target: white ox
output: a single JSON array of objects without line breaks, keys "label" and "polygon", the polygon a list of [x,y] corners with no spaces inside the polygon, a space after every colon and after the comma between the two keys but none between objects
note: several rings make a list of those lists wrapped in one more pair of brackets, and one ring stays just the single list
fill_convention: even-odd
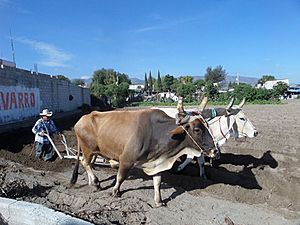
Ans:
[{"label": "white ox", "polygon": [[[202,104],[202,109],[200,109],[202,115],[205,119],[209,119],[207,123],[208,123],[210,131],[213,137],[215,142],[219,147],[223,145],[230,137],[237,137],[235,138],[247,137],[251,138],[256,137],[258,133],[253,125],[249,119],[245,115],[242,110],[242,108],[245,102],[245,98],[239,105],[233,105],[234,101],[233,98],[226,108],[219,108],[216,114],[218,115],[211,119],[207,115],[207,110],[205,114],[203,110],[208,102],[206,98]],[[204,155],[199,156],[201,157],[197,157],[201,177],[206,178],[204,167],[205,160],[204,159]],[[176,108],[155,108],[163,111],[171,117],[176,118],[178,112]],[[192,161],[194,157],[188,154],[186,159],[183,163],[178,166],[177,171],[181,171]],[[191,111],[187,111],[187,114],[196,114],[200,112],[193,110]]]}]

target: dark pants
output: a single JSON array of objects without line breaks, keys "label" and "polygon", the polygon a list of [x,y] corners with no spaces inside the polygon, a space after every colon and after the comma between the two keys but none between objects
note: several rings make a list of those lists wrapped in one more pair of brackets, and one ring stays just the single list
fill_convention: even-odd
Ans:
[{"label": "dark pants", "polygon": [[54,150],[51,144],[44,144],[37,142],[35,142],[35,157],[38,159],[43,159],[45,161],[51,160],[53,157],[55,153],[54,154]]}]

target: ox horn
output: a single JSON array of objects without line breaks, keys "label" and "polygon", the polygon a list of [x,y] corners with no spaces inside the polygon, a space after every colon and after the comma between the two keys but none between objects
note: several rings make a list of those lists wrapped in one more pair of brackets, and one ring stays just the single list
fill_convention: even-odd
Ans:
[{"label": "ox horn", "polygon": [[228,105],[227,104],[226,110],[229,110],[233,105],[235,98],[233,97]]},{"label": "ox horn", "polygon": [[245,103],[246,98],[244,97],[242,101],[239,105],[239,108],[242,108]]},{"label": "ox horn", "polygon": [[183,102],[183,97],[179,97],[177,107],[178,112],[180,113],[184,113]]},{"label": "ox horn", "polygon": [[184,111],[183,104],[183,98],[181,97],[179,97],[178,102],[177,108],[178,112],[176,115],[176,124],[178,125],[187,123],[189,119],[189,117],[186,117],[186,112]]},{"label": "ox horn", "polygon": [[202,112],[205,108],[208,102],[208,98],[205,96],[202,100],[200,105],[199,106],[199,111]]}]

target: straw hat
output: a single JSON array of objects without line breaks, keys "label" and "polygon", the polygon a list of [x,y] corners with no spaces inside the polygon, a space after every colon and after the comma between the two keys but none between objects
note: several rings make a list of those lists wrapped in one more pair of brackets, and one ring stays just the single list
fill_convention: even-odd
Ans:
[{"label": "straw hat", "polygon": [[40,114],[40,116],[44,116],[51,117],[53,113],[54,112],[52,112],[47,109],[43,109],[43,110]]}]

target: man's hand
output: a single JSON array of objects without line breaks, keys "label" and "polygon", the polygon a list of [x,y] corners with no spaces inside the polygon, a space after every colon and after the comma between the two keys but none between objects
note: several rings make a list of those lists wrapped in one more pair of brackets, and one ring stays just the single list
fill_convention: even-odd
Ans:
[{"label": "man's hand", "polygon": [[47,132],[43,131],[38,134],[41,136],[46,136]]}]

